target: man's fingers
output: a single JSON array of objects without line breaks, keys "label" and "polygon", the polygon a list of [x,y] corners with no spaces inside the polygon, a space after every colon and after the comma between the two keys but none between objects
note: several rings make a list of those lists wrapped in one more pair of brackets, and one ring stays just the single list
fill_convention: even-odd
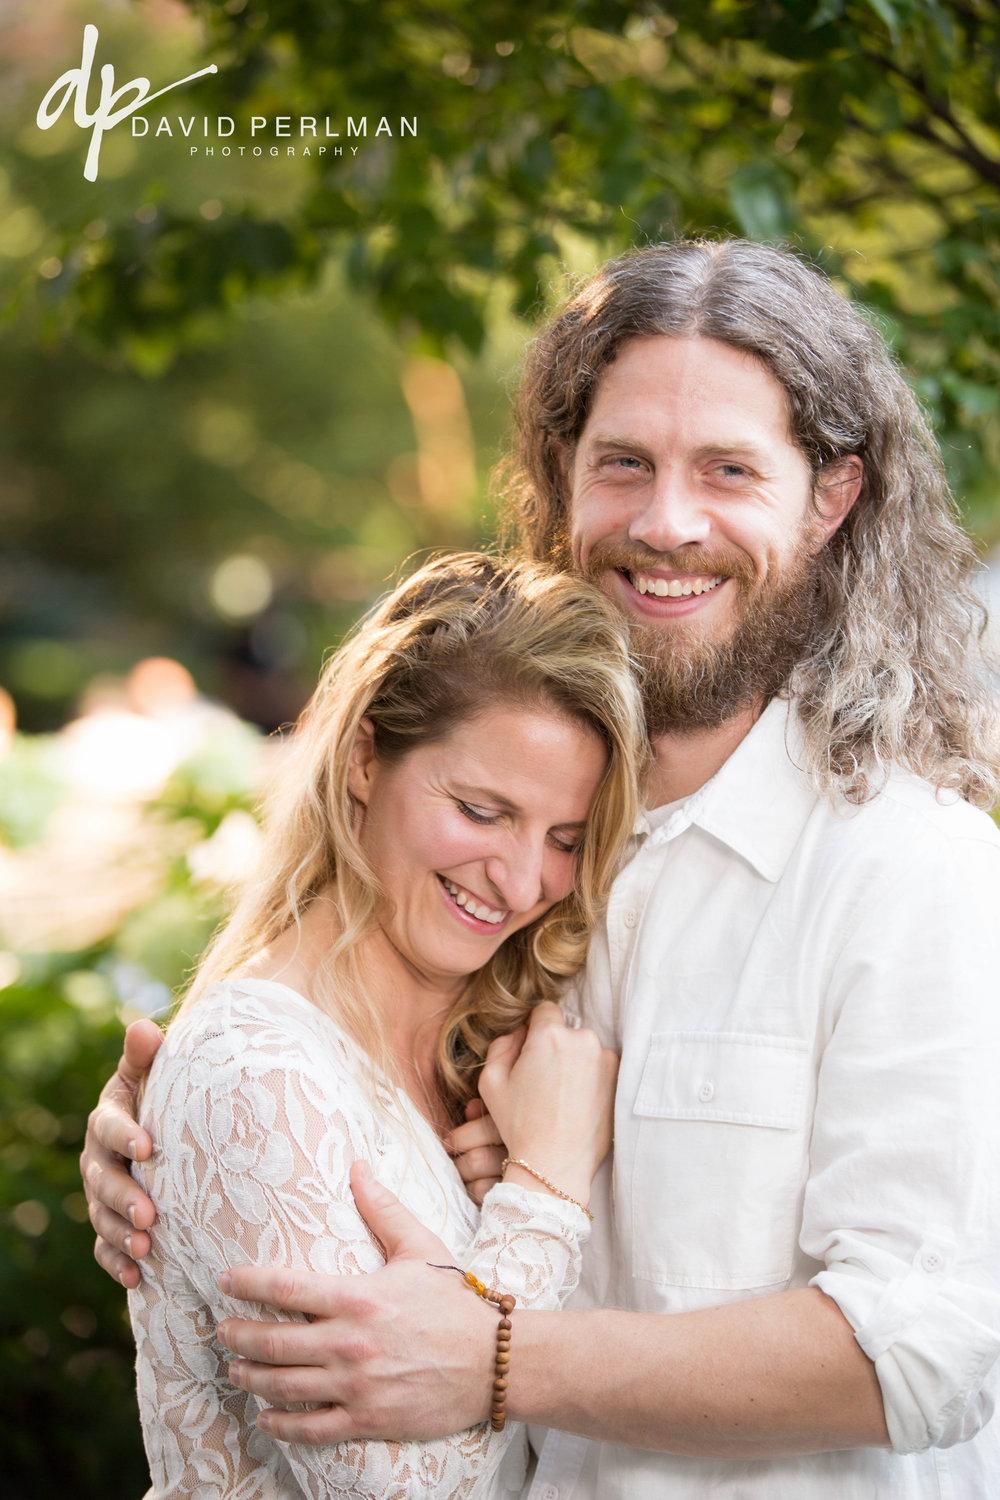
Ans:
[{"label": "man's fingers", "polygon": [[141,1273],[134,1260],[122,1254],[104,1239],[98,1237],[94,1249],[94,1256],[100,1266],[110,1275],[128,1289],[133,1289],[138,1286],[141,1280]]},{"label": "man's fingers", "polygon": [[146,1074],[164,1038],[163,1032],[150,1019],[140,1019],[130,1024],[125,1032],[122,1058],[117,1071],[126,1087],[133,1093]]},{"label": "man's fingers", "polygon": [[320,1445],[340,1442],[359,1436],[356,1425],[342,1407],[332,1406],[308,1412],[293,1412],[271,1409],[262,1412],[257,1419],[257,1425],[278,1441]]},{"label": "man's fingers", "polygon": [[[262,1366],[310,1367],[321,1368],[327,1365],[330,1357],[329,1339],[325,1325],[306,1322],[265,1321],[231,1318],[221,1321],[218,1327],[218,1338],[225,1348],[240,1359]],[[268,1399],[279,1399],[272,1386]],[[330,1399],[328,1389],[325,1399]]]},{"label": "man's fingers", "polygon": [[89,1203],[89,1214],[92,1225],[99,1239],[104,1241],[114,1250],[133,1260],[137,1260],[148,1254],[151,1243],[149,1235],[133,1227],[130,1223],[95,1200]]},{"label": "man's fingers", "polygon": [[[220,1285],[223,1292],[239,1300],[262,1304],[283,1311],[300,1312],[319,1317],[332,1316],[342,1309],[343,1302],[363,1278],[338,1278],[325,1276],[312,1272],[299,1273],[289,1269],[241,1266],[231,1268],[220,1277]],[[236,1320],[227,1320],[225,1327],[230,1328]],[[255,1324],[251,1326],[278,1327],[274,1324],[262,1325]],[[241,1348],[239,1353],[250,1353]]]},{"label": "man's fingers", "polygon": [[419,1220],[406,1209],[392,1193],[375,1179],[367,1162],[359,1160],[352,1165],[350,1177],[351,1186],[357,1208],[366,1224],[382,1245],[387,1259],[403,1258],[450,1263],[451,1257],[441,1240],[421,1224]]},{"label": "man's fingers", "polygon": [[97,1146],[110,1155],[121,1156],[129,1160],[144,1161],[152,1155],[153,1143],[148,1133],[137,1124],[133,1112],[135,1108],[134,1093],[117,1072],[105,1087],[100,1100],[88,1119],[88,1150],[92,1150],[92,1138],[96,1140]]},{"label": "man's fingers", "polygon": [[329,1404],[331,1393],[331,1376],[329,1368],[304,1366],[278,1367],[241,1358],[229,1365],[229,1377],[233,1384],[243,1390],[259,1397],[266,1403],[283,1407],[299,1403],[312,1403]]},{"label": "man's fingers", "polygon": [[87,1197],[94,1214],[102,1207],[120,1218],[122,1224],[113,1229],[110,1220],[102,1220],[107,1228],[101,1228],[92,1214],[92,1221],[99,1232],[108,1235],[119,1248],[124,1248],[124,1235],[135,1229],[147,1230],[156,1218],[155,1207],[150,1199],[133,1180],[126,1169],[115,1161],[104,1156],[89,1160],[85,1151],[80,1163]]}]

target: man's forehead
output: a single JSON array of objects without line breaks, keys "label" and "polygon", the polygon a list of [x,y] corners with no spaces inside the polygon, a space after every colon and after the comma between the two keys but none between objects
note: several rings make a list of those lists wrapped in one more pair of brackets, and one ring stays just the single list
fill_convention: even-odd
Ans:
[{"label": "man's forehead", "polygon": [[734,445],[748,450],[761,445],[764,424],[770,428],[770,437],[794,443],[788,393],[764,362],[753,354],[724,342],[695,335],[661,335],[640,336],[627,340],[596,380],[583,429],[589,446],[614,447],[626,437],[633,443],[643,437],[640,429],[645,421],[649,425],[648,440],[655,440],[658,415],[681,408],[688,419],[697,416],[706,430],[703,448],[729,451]]}]

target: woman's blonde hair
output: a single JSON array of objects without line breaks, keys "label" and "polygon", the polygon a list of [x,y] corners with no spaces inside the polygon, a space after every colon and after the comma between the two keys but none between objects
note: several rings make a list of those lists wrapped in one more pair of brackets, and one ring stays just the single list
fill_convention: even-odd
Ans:
[{"label": "woman's blonde hair", "polygon": [[367,999],[359,941],[377,926],[385,897],[359,839],[358,805],[347,787],[351,754],[362,719],[371,721],[375,756],[390,763],[499,704],[550,708],[598,734],[608,753],[607,767],[585,823],[576,889],[535,922],[513,934],[471,980],[444,1023],[437,1060],[438,1088],[452,1118],[460,1119],[491,1039],[519,1025],[535,1001],[556,997],[562,982],[583,963],[590,930],[602,909],[639,806],[639,781],[648,756],[640,697],[631,668],[626,630],[616,613],[592,585],[539,564],[470,553],[435,558],[398,587],[328,661],[267,800],[260,870],[205,956],[186,1002],[194,1001],[212,983],[234,972],[297,921],[322,892],[332,892],[340,931],[325,961],[336,1017],[371,1056],[375,1069],[391,1079],[398,1077],[378,1011]]}]

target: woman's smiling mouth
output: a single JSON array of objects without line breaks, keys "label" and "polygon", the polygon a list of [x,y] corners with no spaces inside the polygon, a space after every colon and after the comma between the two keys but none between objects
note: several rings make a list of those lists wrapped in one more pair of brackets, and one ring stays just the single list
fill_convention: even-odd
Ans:
[{"label": "woman's smiling mouth", "polygon": [[479,898],[449,878],[439,875],[438,879],[454,903],[464,915],[495,929],[504,922],[510,914],[509,910],[491,908]]}]

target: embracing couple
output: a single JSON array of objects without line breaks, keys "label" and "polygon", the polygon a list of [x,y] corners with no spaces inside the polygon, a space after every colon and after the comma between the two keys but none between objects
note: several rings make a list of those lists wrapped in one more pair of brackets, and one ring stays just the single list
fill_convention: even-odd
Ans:
[{"label": "embracing couple", "polygon": [[879,334],[821,275],[789,253],[730,241],[660,245],[604,266],[531,346],[516,410],[518,442],[506,476],[521,561],[470,555],[431,562],[386,600],[328,665],[270,797],[263,862],[207,957],[136,1101],[132,1093],[159,1036],[140,1023],[94,1117],[83,1160],[102,1264],[129,1287],[152,1496],[524,1496],[534,1500],[939,1497],[986,1500],[1000,1492],[1000,1430],[990,1423],[1000,1375],[1000,835],[982,810],[995,799],[996,725],[979,648],[973,553],[955,519],[935,442]]}]

